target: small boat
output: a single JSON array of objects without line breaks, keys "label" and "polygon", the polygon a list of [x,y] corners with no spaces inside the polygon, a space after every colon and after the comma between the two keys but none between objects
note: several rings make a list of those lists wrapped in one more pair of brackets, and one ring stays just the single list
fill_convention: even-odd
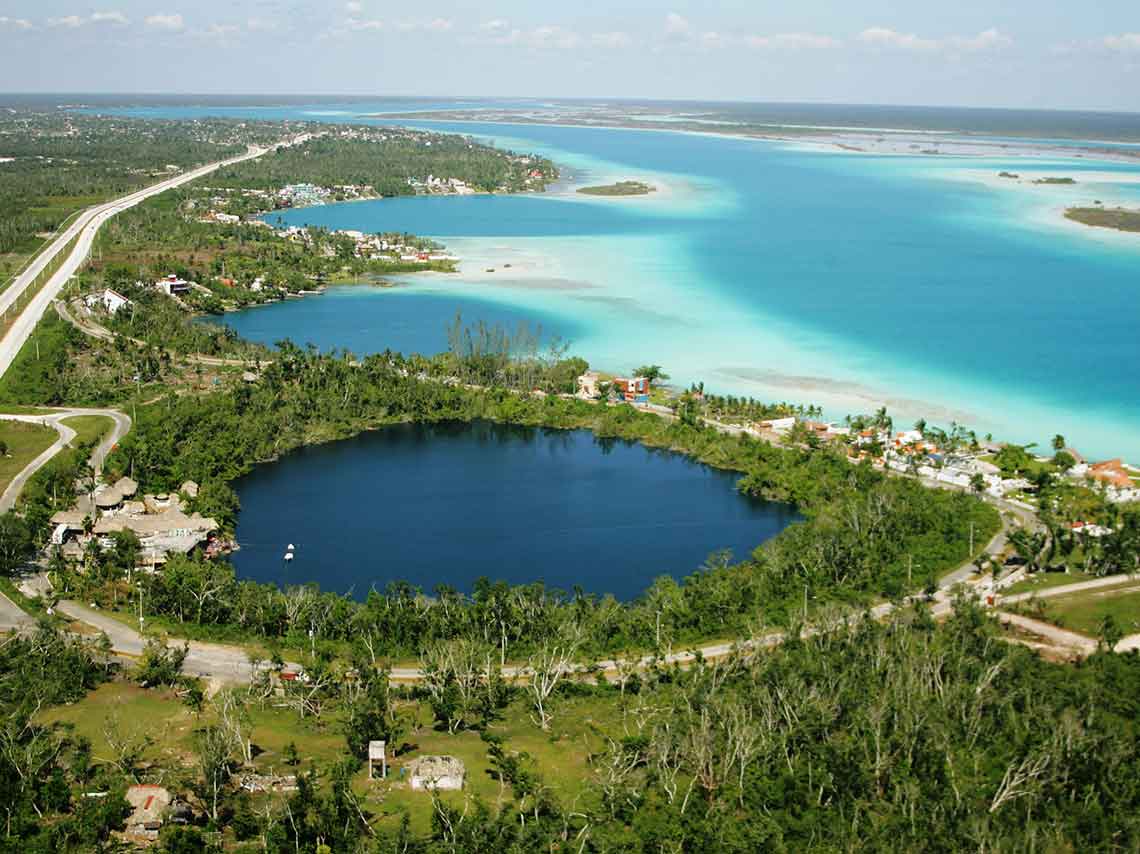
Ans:
[{"label": "small boat", "polygon": [[294,556],[293,552],[289,551],[285,553],[283,560],[287,562],[293,560]]},{"label": "small boat", "polygon": [[291,552],[295,550],[295,546],[291,543],[287,545],[287,551]]}]

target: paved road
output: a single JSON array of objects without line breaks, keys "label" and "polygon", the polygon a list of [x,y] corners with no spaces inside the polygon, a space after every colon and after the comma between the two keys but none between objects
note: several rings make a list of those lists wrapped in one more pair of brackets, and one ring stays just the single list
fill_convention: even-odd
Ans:
[{"label": "paved road", "polygon": [[1046,640],[1050,646],[1059,651],[1074,653],[1083,657],[1090,655],[1097,650],[1097,641],[1045,622],[1020,615],[1006,612],[998,612],[998,618],[1003,624],[1012,625]]},{"label": "paved road", "polygon": [[1043,599],[1069,595],[1080,592],[1114,586],[1131,581],[1140,581],[1140,576],[1127,574],[1117,574],[1042,590],[1010,595],[1002,595],[997,603],[1002,606],[1035,599]]},{"label": "paved road", "polygon": [[245,154],[194,169],[107,203],[87,209],[35,259],[0,296],[0,313],[6,313],[32,284],[37,276],[62,252],[70,241],[78,237],[76,245],[42,289],[32,298],[0,342],[0,377],[7,371],[45,311],[86,259],[99,228],[111,217],[156,195],[206,175],[221,167],[262,156],[268,149],[250,147]]},{"label": "paved road", "polygon": [[28,480],[76,437],[76,431],[64,423],[64,419],[76,416],[91,415],[105,416],[113,420],[113,426],[92,453],[91,466],[100,474],[106,456],[130,429],[132,420],[122,412],[110,409],[70,408],[44,410],[42,414],[0,414],[1,420],[12,420],[52,427],[58,434],[57,440],[27,465],[20,473],[16,475],[0,497],[0,513],[6,513],[12,509]]},{"label": "paved road", "polygon": [[[248,655],[240,648],[191,641],[182,672],[189,675],[231,683],[249,682],[254,672]],[[115,652],[121,655],[137,658],[142,654],[146,640],[134,629],[99,611],[69,600],[62,600],[55,605],[57,611],[96,629],[108,636]]]},{"label": "paved road", "polygon": [[0,591],[0,632],[21,631],[35,625],[35,619],[27,614],[8,597]]}]

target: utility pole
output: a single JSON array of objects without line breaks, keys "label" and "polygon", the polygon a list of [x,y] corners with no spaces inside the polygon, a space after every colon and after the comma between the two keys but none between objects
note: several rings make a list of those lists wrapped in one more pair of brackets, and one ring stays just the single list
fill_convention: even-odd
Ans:
[{"label": "utility pole", "polygon": [[972,521],[970,522],[969,547],[969,556],[972,557],[974,550],[974,522]]}]

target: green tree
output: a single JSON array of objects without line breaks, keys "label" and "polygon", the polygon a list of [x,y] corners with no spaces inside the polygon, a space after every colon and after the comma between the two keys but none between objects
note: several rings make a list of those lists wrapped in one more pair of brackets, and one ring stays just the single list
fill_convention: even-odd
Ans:
[{"label": "green tree", "polygon": [[660,365],[652,364],[646,364],[634,370],[634,377],[643,377],[647,379],[652,383],[656,383],[659,380],[664,381],[670,379],[669,375],[665,373]]}]

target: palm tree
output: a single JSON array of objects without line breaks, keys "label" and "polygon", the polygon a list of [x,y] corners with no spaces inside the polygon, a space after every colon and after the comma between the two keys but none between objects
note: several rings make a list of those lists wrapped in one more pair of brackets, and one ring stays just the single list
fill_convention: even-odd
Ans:
[{"label": "palm tree", "polygon": [[1052,446],[1054,450],[1058,452],[1063,450],[1066,446],[1066,441],[1063,435],[1057,433],[1052,440]]}]

